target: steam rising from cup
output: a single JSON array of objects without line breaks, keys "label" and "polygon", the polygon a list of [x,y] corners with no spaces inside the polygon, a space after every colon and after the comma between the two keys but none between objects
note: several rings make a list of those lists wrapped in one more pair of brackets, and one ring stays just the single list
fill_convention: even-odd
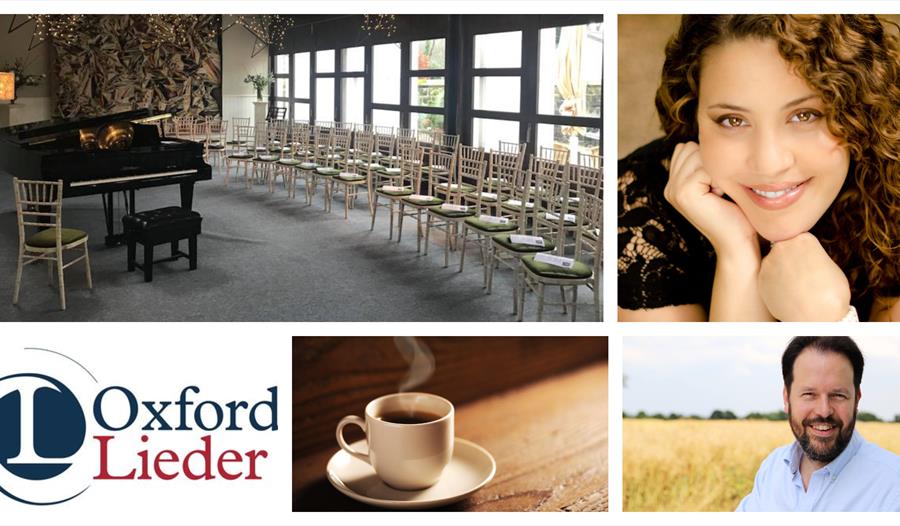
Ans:
[{"label": "steam rising from cup", "polygon": [[433,355],[427,345],[416,337],[400,336],[394,338],[395,345],[402,356],[409,365],[409,370],[407,375],[399,385],[398,392],[404,392],[413,390],[428,381],[435,371],[435,360]]}]

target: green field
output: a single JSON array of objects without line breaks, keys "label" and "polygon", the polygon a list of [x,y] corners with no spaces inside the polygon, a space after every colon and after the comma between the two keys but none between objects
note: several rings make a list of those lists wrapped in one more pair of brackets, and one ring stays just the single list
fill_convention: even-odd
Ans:
[{"label": "green field", "polygon": [[[755,474],[762,460],[775,448],[792,442],[794,438],[786,421],[759,421],[733,420],[723,421],[634,419],[626,418],[623,423],[623,490],[625,511],[732,511],[752,488]],[[900,455],[900,423],[857,422],[857,429],[868,440]]]}]

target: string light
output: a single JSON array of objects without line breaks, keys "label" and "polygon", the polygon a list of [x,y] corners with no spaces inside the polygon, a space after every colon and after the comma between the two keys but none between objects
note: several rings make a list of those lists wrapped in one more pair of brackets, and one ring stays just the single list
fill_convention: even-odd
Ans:
[{"label": "string light", "polygon": [[214,38],[219,30],[214,18],[209,15],[174,14],[149,14],[147,18],[149,33],[156,37],[157,43],[172,42],[180,46],[185,45],[190,42],[196,40],[202,41]]},{"label": "string light", "polygon": [[294,23],[292,18],[279,15],[234,15],[234,23],[244,27],[267,45],[283,46],[286,33],[292,27]]},{"label": "string light", "polygon": [[34,20],[35,24],[34,34],[33,35],[36,40],[41,41],[51,39],[59,43],[69,45],[74,42],[81,26],[85,19],[84,15],[78,14],[72,15],[29,15],[29,19]]},{"label": "string light", "polygon": [[397,31],[395,15],[364,15],[363,22],[361,26],[361,29],[365,30],[370,37],[373,33],[384,32],[386,37],[389,37]]}]

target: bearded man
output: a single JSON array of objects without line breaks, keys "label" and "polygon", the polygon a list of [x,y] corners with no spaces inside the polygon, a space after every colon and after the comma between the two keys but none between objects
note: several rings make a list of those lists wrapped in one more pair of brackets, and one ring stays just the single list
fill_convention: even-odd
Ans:
[{"label": "bearded man", "polygon": [[783,391],[784,407],[789,416],[789,423],[796,440],[793,444],[776,449],[762,463],[757,473],[752,492],[741,501],[737,511],[900,511],[900,457],[865,440],[855,428],[864,363],[863,355],[854,341],[848,337],[795,337],[788,345],[782,357]]}]

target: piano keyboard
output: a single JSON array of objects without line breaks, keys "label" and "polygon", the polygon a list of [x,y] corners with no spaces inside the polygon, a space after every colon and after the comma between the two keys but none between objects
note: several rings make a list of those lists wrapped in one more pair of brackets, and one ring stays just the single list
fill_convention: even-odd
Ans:
[{"label": "piano keyboard", "polygon": [[92,180],[87,180],[70,183],[70,187],[77,187],[113,183],[136,181],[146,179],[169,177],[181,175],[185,175],[198,173],[198,170],[195,169],[191,170],[187,170],[168,172],[145,174],[130,176],[125,176],[112,178]]}]

